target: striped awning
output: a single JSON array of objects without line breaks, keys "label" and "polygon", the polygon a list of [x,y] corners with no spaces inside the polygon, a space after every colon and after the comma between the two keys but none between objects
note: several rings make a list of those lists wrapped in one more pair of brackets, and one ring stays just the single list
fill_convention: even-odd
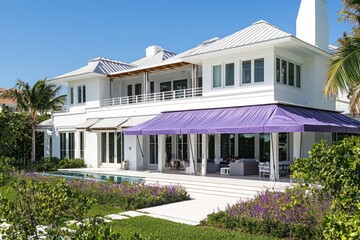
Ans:
[{"label": "striped awning", "polygon": [[157,115],[149,115],[147,116],[142,116],[130,117],[127,121],[122,124],[121,123],[121,127],[127,128],[125,127],[131,127],[141,124],[154,118]]},{"label": "striped awning", "polygon": [[76,129],[89,129],[91,126],[100,121],[100,119],[89,119],[76,126]]},{"label": "striped awning", "polygon": [[121,117],[117,118],[109,118],[103,119],[99,121],[90,127],[91,130],[116,130],[124,123],[130,118],[128,117]]}]

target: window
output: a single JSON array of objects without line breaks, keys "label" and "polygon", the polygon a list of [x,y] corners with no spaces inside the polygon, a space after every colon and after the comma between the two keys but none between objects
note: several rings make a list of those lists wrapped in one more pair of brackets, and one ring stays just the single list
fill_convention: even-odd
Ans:
[{"label": "window", "polygon": [[115,133],[111,132],[108,134],[109,138],[109,163],[114,163],[115,161]]},{"label": "window", "polygon": [[278,58],[276,58],[276,82],[280,83],[299,88],[301,87],[301,66],[292,62]]},{"label": "window", "polygon": [[221,65],[215,65],[217,66],[213,66],[213,88],[221,87],[221,83],[222,81],[221,77],[222,73],[221,72]]},{"label": "window", "polygon": [[225,159],[230,157],[234,157],[235,153],[235,134],[221,134],[221,157]]},{"label": "window", "polygon": [[141,95],[141,91],[142,93],[141,88],[141,83],[137,83],[139,84],[135,84],[135,95]]},{"label": "window", "polygon": [[179,159],[187,160],[188,158],[187,141],[187,135],[183,134],[184,135],[177,135],[178,152],[177,156],[178,156]]},{"label": "window", "polygon": [[150,93],[154,93],[155,91],[154,81],[150,82]]},{"label": "window", "polygon": [[225,86],[233,86],[234,84],[234,63],[229,63],[231,64],[226,64],[225,67]]},{"label": "window", "polygon": [[80,132],[80,158],[83,159],[84,159],[84,132]]},{"label": "window", "polygon": [[117,132],[117,163],[121,163],[124,158],[124,150],[123,152],[124,147],[123,136],[123,132]]},{"label": "window", "polygon": [[85,103],[86,101],[86,87],[85,85],[83,86],[78,86],[78,103]]},{"label": "window", "polygon": [[287,61],[283,60],[280,62],[282,62],[281,65],[281,83],[286,84],[287,84]]},{"label": "window", "polygon": [[294,86],[295,76],[295,67],[293,63],[289,62],[289,84],[290,86]]},{"label": "window", "polygon": [[107,136],[106,132],[102,132],[104,133],[101,133],[101,163],[106,163],[107,161],[107,150],[106,152],[107,145],[106,136],[107,138],[106,134]]},{"label": "window", "polygon": [[245,84],[251,83],[251,61],[246,61],[242,62],[242,83]]},{"label": "window", "polygon": [[288,133],[279,133],[279,161],[285,161],[289,160],[288,157],[288,148],[289,150],[288,143]]},{"label": "window", "polygon": [[66,158],[66,133],[60,133],[60,159],[62,159]]},{"label": "window", "polygon": [[127,96],[132,96],[132,85],[128,85],[127,88]]},{"label": "window", "polygon": [[280,59],[278,58],[276,58],[276,81],[280,83],[281,76],[280,65]]},{"label": "window", "polygon": [[74,159],[75,157],[75,134],[73,133],[69,133],[69,140],[68,153],[69,157],[67,158],[71,159]]},{"label": "window", "polygon": [[299,88],[301,87],[300,78],[301,80],[301,69],[299,65],[296,65],[296,87]]},{"label": "window", "polygon": [[260,133],[259,135],[259,139],[260,147],[259,145],[260,155],[260,162],[269,162],[270,160],[270,134],[268,133]]},{"label": "window", "polygon": [[72,86],[70,89],[70,104],[74,104],[74,89]]},{"label": "window", "polygon": [[150,164],[157,164],[158,162],[158,136],[156,135],[150,135]]},{"label": "window", "polygon": [[239,157],[242,158],[255,158],[255,134],[240,134],[238,135],[239,153]]},{"label": "window", "polygon": [[170,160],[175,158],[175,155],[173,158],[172,149],[172,135],[166,135],[165,144],[166,158],[166,162],[170,162]]},{"label": "window", "polygon": [[215,159],[215,135],[213,134],[209,134],[208,137],[208,153],[209,159]]},{"label": "window", "polygon": [[254,62],[255,67],[254,72],[254,80],[255,84],[257,82],[264,82],[264,59],[256,59]]}]

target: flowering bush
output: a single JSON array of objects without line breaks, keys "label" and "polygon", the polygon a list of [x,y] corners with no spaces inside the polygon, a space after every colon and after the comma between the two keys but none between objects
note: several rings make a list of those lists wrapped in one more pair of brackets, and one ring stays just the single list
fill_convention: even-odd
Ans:
[{"label": "flowering bush", "polygon": [[[96,199],[98,204],[116,207],[126,210],[131,210],[153,206],[165,204],[179,201],[188,200],[189,196],[184,188],[180,186],[167,186],[153,185],[137,184],[126,182],[119,183],[105,182],[101,182],[89,180],[70,179],[66,179],[66,183],[72,190]],[[13,177],[18,178],[33,179],[39,181],[56,181],[55,177],[44,176],[36,173],[24,173],[20,174],[14,174]]]},{"label": "flowering bush", "polygon": [[325,194],[321,194],[307,193],[304,189],[295,187],[282,192],[268,190],[260,193],[252,200],[248,201],[242,201],[232,206],[228,206],[225,211],[209,215],[201,224],[228,228],[239,229],[246,232],[255,233],[260,233],[269,234],[276,237],[289,237],[297,239],[306,239],[320,237],[322,230],[322,225],[325,214],[330,211],[331,201],[329,196]]}]

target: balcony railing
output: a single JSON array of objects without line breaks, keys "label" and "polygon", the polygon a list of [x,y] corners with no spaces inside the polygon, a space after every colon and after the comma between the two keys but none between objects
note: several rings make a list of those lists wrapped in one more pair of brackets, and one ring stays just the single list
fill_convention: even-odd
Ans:
[{"label": "balcony railing", "polygon": [[141,103],[155,102],[162,101],[166,101],[178,99],[182,99],[198,97],[202,96],[202,88],[188,88],[190,89],[174,90],[175,91],[159,92],[146,94],[130,96],[114,98],[106,99],[102,99],[100,103],[102,108],[103,107],[114,106]]}]

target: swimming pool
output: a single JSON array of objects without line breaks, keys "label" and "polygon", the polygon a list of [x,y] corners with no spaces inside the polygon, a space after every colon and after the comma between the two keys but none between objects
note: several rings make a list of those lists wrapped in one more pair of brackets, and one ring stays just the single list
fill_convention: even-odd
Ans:
[{"label": "swimming pool", "polygon": [[51,172],[46,172],[42,173],[42,175],[49,176],[61,177],[69,179],[71,178],[74,179],[90,180],[99,181],[108,181],[117,183],[126,182],[141,184],[141,183],[145,183],[145,178],[141,177],[129,176],[119,175],[109,174],[95,173],[83,172],[61,171],[53,171]]}]

